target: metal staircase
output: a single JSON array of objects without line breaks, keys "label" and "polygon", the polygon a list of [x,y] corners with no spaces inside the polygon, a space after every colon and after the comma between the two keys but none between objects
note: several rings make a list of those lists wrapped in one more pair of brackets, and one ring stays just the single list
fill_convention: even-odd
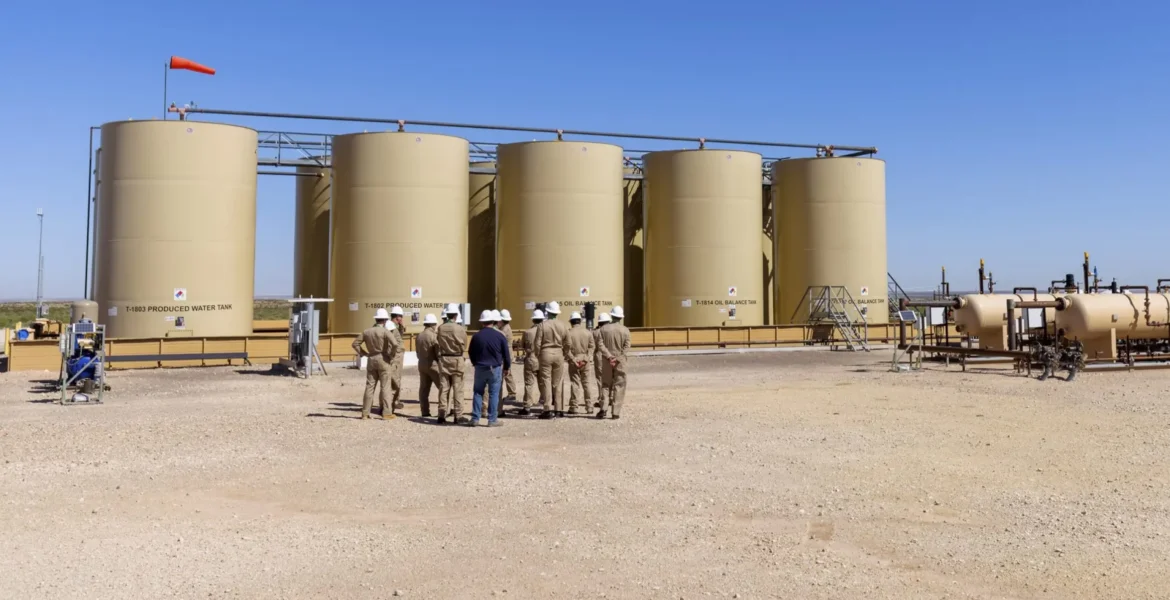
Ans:
[{"label": "metal staircase", "polygon": [[909,302],[910,298],[893,276],[888,272],[888,286],[887,305],[891,317],[895,316],[899,311],[900,304],[900,300],[905,299]]},{"label": "metal staircase", "polygon": [[868,327],[865,318],[865,311],[855,301],[846,286],[809,286],[800,304],[793,315],[793,322],[800,322],[797,316],[803,307],[807,306],[808,314],[807,320],[809,324],[827,326],[831,332],[836,332],[837,336],[829,335],[825,341],[835,350],[841,343],[850,351],[871,351],[868,342]]}]

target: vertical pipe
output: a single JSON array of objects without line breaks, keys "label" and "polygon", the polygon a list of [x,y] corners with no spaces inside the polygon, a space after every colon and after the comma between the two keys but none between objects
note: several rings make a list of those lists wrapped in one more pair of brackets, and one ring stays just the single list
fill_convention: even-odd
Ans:
[{"label": "vertical pipe", "polygon": [[988,272],[988,293],[994,293],[994,283],[993,274],[990,272]]},{"label": "vertical pipe", "polygon": [[1089,253],[1084,251],[1083,275],[1084,289],[1086,294],[1091,292],[1090,285],[1090,270]]},{"label": "vertical pipe", "polygon": [[982,294],[984,293],[985,279],[985,264],[983,259],[980,259],[979,274],[979,293]]},{"label": "vertical pipe", "polygon": [[167,113],[168,115],[167,106],[167,90],[169,67],[169,63],[164,63],[164,74],[163,105],[162,116],[163,120],[167,120]]},{"label": "vertical pipe", "polygon": [[87,299],[91,299],[89,293],[89,279],[91,231],[92,210],[93,206],[92,199],[93,173],[93,135],[94,129],[91,125],[89,133],[89,163],[87,171],[87,196],[86,201],[87,211],[86,234],[85,254],[83,298]]},{"label": "vertical pipe", "polygon": [[38,267],[37,290],[37,302],[36,313],[38,319],[44,316],[43,311],[43,262],[43,209],[38,209],[37,213],[39,224],[38,249]]},{"label": "vertical pipe", "polygon": [[1009,350],[1013,351],[1017,349],[1016,336],[1016,326],[1015,313],[1016,299],[1007,299],[1007,325],[1008,347]]}]

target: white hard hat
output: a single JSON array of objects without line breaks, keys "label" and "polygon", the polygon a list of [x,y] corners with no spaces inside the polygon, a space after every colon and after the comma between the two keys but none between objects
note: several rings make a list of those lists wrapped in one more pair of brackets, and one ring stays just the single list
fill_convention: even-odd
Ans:
[{"label": "white hard hat", "polygon": [[492,310],[485,310],[481,312],[479,320],[481,322],[489,322],[495,320]]},{"label": "white hard hat", "polygon": [[459,314],[460,310],[457,304],[452,303],[447,305],[444,314],[450,315],[451,314]]},{"label": "white hard hat", "polygon": [[438,323],[436,316],[433,314],[427,314],[424,319],[423,324],[426,325],[433,325]]},{"label": "white hard hat", "polygon": [[570,321],[575,320],[581,320],[581,315],[577,312],[572,312],[570,316]]},{"label": "white hard hat", "polygon": [[506,309],[502,309],[500,313],[501,320],[508,321],[512,320],[511,313]]},{"label": "white hard hat", "polygon": [[389,320],[390,316],[384,308],[378,308],[373,319],[377,320]]},{"label": "white hard hat", "polygon": [[543,312],[539,309],[533,310],[532,320],[536,321],[537,320],[544,320],[545,316]]},{"label": "white hard hat", "polygon": [[393,316],[403,316],[404,314],[402,307],[396,305],[391,308],[390,313]]},{"label": "white hard hat", "polygon": [[621,306],[614,306],[610,312],[611,317],[619,319],[624,318],[624,312]]},{"label": "white hard hat", "polygon": [[498,322],[503,320],[501,311],[493,309],[491,312],[492,320]]},{"label": "white hard hat", "polygon": [[561,311],[559,305],[556,301],[552,301],[546,304],[546,313],[554,315],[559,315]]},{"label": "white hard hat", "polygon": [[607,323],[611,321],[610,314],[604,312],[599,315],[598,322],[601,323]]}]

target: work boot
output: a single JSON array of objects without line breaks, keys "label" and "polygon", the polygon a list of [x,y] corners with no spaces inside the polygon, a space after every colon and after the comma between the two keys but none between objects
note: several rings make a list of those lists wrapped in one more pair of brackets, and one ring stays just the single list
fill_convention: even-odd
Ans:
[{"label": "work boot", "polygon": [[594,402],[593,407],[596,408],[600,408],[601,406],[600,402],[598,401],[596,402]]},{"label": "work boot", "polygon": [[490,422],[487,427],[501,427],[503,424],[497,421],[495,422]]},{"label": "work boot", "polygon": [[563,411],[556,411],[556,417],[559,418],[564,418],[565,416],[565,412]]},{"label": "work boot", "polygon": [[577,407],[573,406],[569,408],[568,413],[568,414],[573,415],[574,415],[578,414],[578,410]]},{"label": "work boot", "polygon": [[554,414],[551,410],[546,410],[541,412],[539,416],[540,419],[548,420],[554,418]]},{"label": "work boot", "polygon": [[522,408],[515,413],[516,415],[526,417],[531,415],[532,411],[528,408],[524,407],[526,408]]},{"label": "work boot", "polygon": [[616,414],[613,414],[611,418],[615,420],[620,419],[620,415]]},{"label": "work boot", "polygon": [[362,413],[360,417],[361,420],[371,419],[371,417],[369,413]]},{"label": "work boot", "polygon": [[398,410],[400,410],[404,409],[404,403],[400,401],[394,403],[393,408],[393,409]]},{"label": "work boot", "polygon": [[478,425],[478,421],[474,420],[466,419],[460,422],[464,424],[469,427],[477,427]]},{"label": "work boot", "polygon": [[424,418],[429,418],[432,416],[430,412],[428,411],[424,412],[420,415]]},{"label": "work boot", "polygon": [[438,414],[437,423],[439,425],[447,425],[446,416],[446,411],[440,410]]},{"label": "work boot", "polygon": [[396,415],[392,412],[388,412],[390,413],[384,413],[382,416],[383,420],[391,420],[396,418]]},{"label": "work boot", "polygon": [[455,423],[459,425],[465,425],[471,423],[470,419],[466,417],[460,417],[454,420]]},{"label": "work boot", "polygon": [[601,410],[594,416],[598,419],[604,419],[606,416],[606,411],[602,410]]}]

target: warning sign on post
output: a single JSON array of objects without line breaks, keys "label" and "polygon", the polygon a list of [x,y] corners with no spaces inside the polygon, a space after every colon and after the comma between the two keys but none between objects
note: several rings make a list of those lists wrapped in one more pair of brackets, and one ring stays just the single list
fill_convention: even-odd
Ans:
[{"label": "warning sign on post", "polygon": [[410,292],[410,297],[413,299],[422,299],[422,287],[411,287]]},{"label": "warning sign on post", "polygon": [[175,301],[187,301],[187,292],[186,288],[174,288],[174,292],[173,297]]},{"label": "warning sign on post", "polygon": [[736,297],[737,295],[737,288],[736,286],[732,286],[728,288],[728,296],[731,297]]}]

